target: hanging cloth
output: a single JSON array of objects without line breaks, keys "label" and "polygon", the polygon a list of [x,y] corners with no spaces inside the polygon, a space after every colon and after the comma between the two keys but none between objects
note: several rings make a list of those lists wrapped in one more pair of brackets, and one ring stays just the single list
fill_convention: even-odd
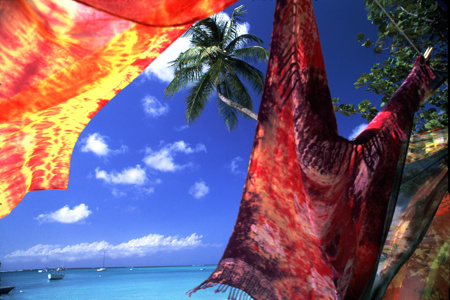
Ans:
[{"label": "hanging cloth", "polygon": [[189,292],[192,294],[200,289],[217,286],[217,291],[225,291],[230,288],[230,299],[248,296],[258,299],[358,299],[371,292],[382,247],[389,228],[395,206],[389,200],[401,152],[408,138],[408,129],[412,122],[414,113],[429,93],[428,80],[434,76],[422,57],[418,57],[411,73],[384,108],[353,142],[339,136],[327,80],[313,8],[310,0],[278,0],[276,5],[269,62],[247,178],[236,223],[228,244],[217,268],[207,280]]},{"label": "hanging cloth", "polygon": [[450,235],[450,200],[448,190],[448,127],[442,129],[438,129],[413,136],[410,142],[407,158],[393,221],[383,251],[371,299],[395,300],[400,299],[416,300],[435,299],[449,299],[450,277],[450,251],[449,247]]},{"label": "hanging cloth", "polygon": [[237,0],[177,0],[155,1],[150,0],[130,1],[86,0],[77,2],[68,0],[0,0],[0,112],[0,218],[8,215],[28,191],[67,188],[71,153],[78,136],[93,116],[113,97],[128,84],[174,41],[196,21],[218,12]]}]

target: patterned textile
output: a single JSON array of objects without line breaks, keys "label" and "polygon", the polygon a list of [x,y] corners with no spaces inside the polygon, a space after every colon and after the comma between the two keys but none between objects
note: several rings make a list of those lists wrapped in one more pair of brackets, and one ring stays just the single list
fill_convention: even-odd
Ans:
[{"label": "patterned textile", "polygon": [[448,192],[448,127],[413,136],[411,140],[394,218],[383,251],[381,262],[378,267],[378,277],[374,286],[373,299],[383,299],[387,300],[402,299],[414,300],[425,299],[449,299],[450,275],[449,243],[450,239],[450,200]]},{"label": "patterned textile", "polygon": [[237,0],[171,0],[161,1],[151,0],[129,1],[85,0],[82,4],[68,0],[0,0],[0,121],[0,218],[8,214],[29,191],[48,189],[67,189],[70,158],[73,147],[79,135],[88,122],[104,105],[141,72],[194,22],[221,10]]},{"label": "patterned textile", "polygon": [[190,295],[200,289],[216,286],[218,291],[224,291],[231,287],[230,299],[239,299],[250,296],[256,299],[368,299],[376,273],[376,268],[389,227],[384,226],[390,223],[395,207],[389,200],[399,160],[415,111],[429,93],[428,80],[434,76],[422,57],[418,57],[411,73],[386,106],[354,141],[348,141],[338,135],[313,9],[310,0],[278,0],[276,6],[270,57],[247,178],[236,223],[227,247],[217,268],[209,278],[199,286],[190,291]]}]

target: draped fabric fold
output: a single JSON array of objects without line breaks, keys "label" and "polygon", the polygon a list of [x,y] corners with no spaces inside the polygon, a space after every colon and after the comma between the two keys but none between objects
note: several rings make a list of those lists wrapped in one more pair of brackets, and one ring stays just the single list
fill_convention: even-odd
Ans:
[{"label": "draped fabric fold", "polygon": [[67,188],[70,157],[77,138],[91,118],[113,97],[141,72],[195,21],[217,13],[237,0],[177,0],[157,1],[151,0],[127,1],[87,0],[78,2],[67,0],[0,0],[0,112],[0,218],[10,213],[28,191]]},{"label": "draped fabric fold", "polygon": [[232,235],[217,268],[207,280],[189,292],[218,285],[218,292],[231,287],[230,299],[237,299],[241,292],[256,299],[359,299],[370,294],[382,248],[394,210],[395,204],[389,201],[401,152],[406,150],[405,146],[414,113],[430,92],[428,81],[434,76],[422,57],[418,57],[411,73],[386,106],[353,142],[339,137],[330,94],[311,0],[278,0],[276,5],[269,62],[249,168],[238,215]]}]

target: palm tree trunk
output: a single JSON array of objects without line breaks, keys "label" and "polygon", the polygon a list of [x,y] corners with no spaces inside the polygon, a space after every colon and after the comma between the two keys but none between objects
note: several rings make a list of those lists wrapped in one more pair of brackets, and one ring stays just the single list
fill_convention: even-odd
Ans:
[{"label": "palm tree trunk", "polygon": [[223,95],[221,92],[219,84],[217,84],[216,87],[217,93],[219,97],[220,100],[229,106],[234,108],[237,109],[243,113],[247,115],[255,120],[259,119],[258,118],[257,114],[252,111],[249,109],[233,101],[232,101]]}]

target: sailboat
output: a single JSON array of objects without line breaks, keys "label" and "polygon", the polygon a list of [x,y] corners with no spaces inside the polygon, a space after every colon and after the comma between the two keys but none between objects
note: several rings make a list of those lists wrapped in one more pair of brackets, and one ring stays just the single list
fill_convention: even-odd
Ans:
[{"label": "sailboat", "polygon": [[48,272],[47,264],[48,260],[48,253],[46,257],[46,261],[45,265],[46,265],[45,269],[38,270],[39,273],[46,272]]},{"label": "sailboat", "polygon": [[48,275],[48,279],[51,280],[59,280],[63,279],[65,274],[64,273],[60,273],[59,267],[56,271],[56,272],[51,271]]},{"label": "sailboat", "polygon": [[66,269],[64,265],[64,260],[63,260],[60,268],[57,268],[61,271],[65,271]]},{"label": "sailboat", "polygon": [[103,266],[102,267],[97,269],[97,271],[106,271],[107,269],[105,267],[105,252],[104,250],[103,262]]}]

